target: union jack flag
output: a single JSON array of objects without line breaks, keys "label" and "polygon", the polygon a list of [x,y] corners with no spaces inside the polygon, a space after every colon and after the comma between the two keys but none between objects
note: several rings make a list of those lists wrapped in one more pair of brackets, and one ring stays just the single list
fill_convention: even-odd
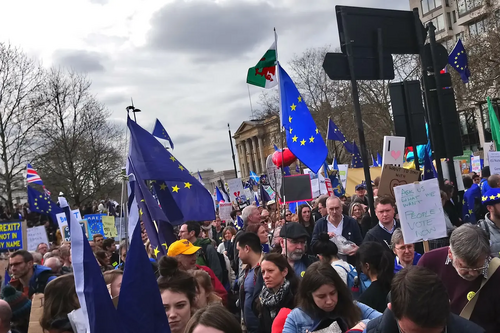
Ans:
[{"label": "union jack flag", "polygon": [[28,163],[27,166],[27,182],[28,184],[33,183],[38,184],[43,186],[43,183],[40,176],[38,174],[36,170]]}]

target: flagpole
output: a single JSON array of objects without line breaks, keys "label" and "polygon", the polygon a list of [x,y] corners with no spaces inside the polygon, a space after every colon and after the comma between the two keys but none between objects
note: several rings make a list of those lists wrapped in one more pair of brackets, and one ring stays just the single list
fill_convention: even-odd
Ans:
[{"label": "flagpole", "polygon": [[235,178],[238,178],[237,168],[236,165],[234,149],[231,133],[230,126],[229,122],[228,124],[228,128],[229,138],[231,148],[233,164],[234,168],[235,176]]}]

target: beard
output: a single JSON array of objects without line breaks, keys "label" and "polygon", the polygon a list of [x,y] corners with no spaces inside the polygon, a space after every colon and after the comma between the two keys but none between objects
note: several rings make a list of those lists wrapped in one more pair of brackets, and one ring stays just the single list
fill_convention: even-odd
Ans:
[{"label": "beard", "polygon": [[304,251],[302,250],[296,250],[292,252],[288,252],[288,255],[287,255],[290,260],[295,261],[300,260],[304,254]]}]

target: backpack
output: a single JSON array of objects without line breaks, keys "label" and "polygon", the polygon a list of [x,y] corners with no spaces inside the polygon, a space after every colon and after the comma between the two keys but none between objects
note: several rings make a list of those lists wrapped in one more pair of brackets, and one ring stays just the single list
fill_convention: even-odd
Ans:
[{"label": "backpack", "polygon": [[349,289],[350,289],[354,299],[357,300],[366,289],[370,286],[371,282],[367,276],[363,273],[358,273],[354,266],[350,265],[350,269],[349,271],[343,266],[337,264],[334,266],[340,267],[346,271],[347,275],[347,285]]},{"label": "backpack", "polygon": [[[222,280],[220,281],[226,290],[226,291],[230,291],[229,272],[227,268],[225,259],[223,254],[219,253],[216,249],[215,251],[217,254],[219,261],[219,263],[222,269]],[[202,250],[200,254],[203,258],[209,267],[210,263],[206,255],[206,250],[208,245],[211,245],[209,244],[201,244]]]}]

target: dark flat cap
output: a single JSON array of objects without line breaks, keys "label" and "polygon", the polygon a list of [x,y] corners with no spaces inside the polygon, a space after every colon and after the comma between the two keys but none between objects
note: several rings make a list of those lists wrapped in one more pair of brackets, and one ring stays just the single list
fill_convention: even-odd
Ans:
[{"label": "dark flat cap", "polygon": [[309,237],[309,235],[305,228],[299,223],[297,222],[287,222],[282,228],[280,232],[280,237],[284,238],[293,239],[305,238]]}]

